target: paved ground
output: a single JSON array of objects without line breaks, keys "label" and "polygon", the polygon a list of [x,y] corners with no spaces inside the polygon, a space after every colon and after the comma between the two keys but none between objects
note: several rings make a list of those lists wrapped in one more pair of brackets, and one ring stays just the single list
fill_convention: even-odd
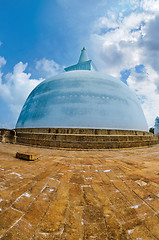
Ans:
[{"label": "paved ground", "polygon": [[[35,148],[17,145],[7,144],[0,143],[0,238],[3,239],[66,239],[70,240],[97,239],[136,239],[140,240],[155,239],[159,239],[159,145],[148,148],[117,150],[91,151],[75,151]],[[18,159],[14,158],[17,151],[30,152],[40,153],[40,158],[33,162]]]}]

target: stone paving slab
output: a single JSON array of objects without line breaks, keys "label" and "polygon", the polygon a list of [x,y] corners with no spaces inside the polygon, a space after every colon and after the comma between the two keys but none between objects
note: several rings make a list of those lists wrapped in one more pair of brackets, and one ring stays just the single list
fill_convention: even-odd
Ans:
[{"label": "stone paving slab", "polygon": [[[39,148],[4,143],[0,143],[0,239],[11,239],[28,240],[47,239],[78,240],[105,239],[109,240],[144,239],[159,239],[159,145],[148,147],[132,149],[92,151],[59,150]],[[16,152],[37,153],[40,157],[36,160],[31,162],[15,158]]]},{"label": "stone paving slab", "polygon": [[30,153],[18,152],[16,154],[16,158],[23,159],[24,160],[33,161],[39,158],[39,155],[34,153],[28,154]]}]

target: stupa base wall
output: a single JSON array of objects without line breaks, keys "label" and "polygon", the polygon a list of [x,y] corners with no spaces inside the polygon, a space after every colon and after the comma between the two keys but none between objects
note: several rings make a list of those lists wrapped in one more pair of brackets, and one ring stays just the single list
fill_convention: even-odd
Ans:
[{"label": "stupa base wall", "polygon": [[125,130],[97,129],[63,128],[20,128],[22,129],[8,130],[1,130],[0,141],[21,144],[26,145],[57,148],[82,149],[105,149],[126,148],[148,146],[150,146],[155,144],[159,144],[159,140],[157,136],[155,136],[151,133],[141,131]]},{"label": "stupa base wall", "polygon": [[0,129],[0,142],[5,143],[16,143],[16,131],[14,130],[4,129]]}]

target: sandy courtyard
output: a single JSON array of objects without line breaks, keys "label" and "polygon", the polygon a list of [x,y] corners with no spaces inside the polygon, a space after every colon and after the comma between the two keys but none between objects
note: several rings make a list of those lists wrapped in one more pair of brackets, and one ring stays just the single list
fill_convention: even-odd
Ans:
[{"label": "sandy courtyard", "polygon": [[[76,151],[47,149],[0,143],[0,238],[3,239],[66,239],[70,240],[97,239],[136,239],[140,240],[155,239],[159,239],[159,145],[136,149],[111,150],[93,151]],[[17,151],[33,153],[40,153],[39,159],[35,161],[27,161],[14,158]]]}]

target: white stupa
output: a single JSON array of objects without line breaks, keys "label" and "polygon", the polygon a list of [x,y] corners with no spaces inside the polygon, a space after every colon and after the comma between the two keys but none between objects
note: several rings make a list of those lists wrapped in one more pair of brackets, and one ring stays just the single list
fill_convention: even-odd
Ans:
[{"label": "white stupa", "polygon": [[129,87],[119,80],[111,76],[98,72],[92,60],[89,60],[85,48],[83,48],[78,63],[75,65],[65,68],[65,72],[56,76],[49,78],[38,85],[29,95],[23,107],[16,125],[16,128],[80,128],[106,129],[136,130],[143,131],[148,131],[148,128],[146,120],[140,105],[136,96],[129,88]]},{"label": "white stupa", "polygon": [[154,133],[154,134],[158,134],[159,132],[159,117],[157,116],[155,120]]}]

